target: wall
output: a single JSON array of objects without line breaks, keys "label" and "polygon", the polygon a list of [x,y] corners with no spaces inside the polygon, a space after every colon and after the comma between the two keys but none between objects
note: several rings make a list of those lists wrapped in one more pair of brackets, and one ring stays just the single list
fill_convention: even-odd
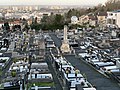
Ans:
[{"label": "wall", "polygon": [[117,15],[117,24],[120,29],[120,11]]}]

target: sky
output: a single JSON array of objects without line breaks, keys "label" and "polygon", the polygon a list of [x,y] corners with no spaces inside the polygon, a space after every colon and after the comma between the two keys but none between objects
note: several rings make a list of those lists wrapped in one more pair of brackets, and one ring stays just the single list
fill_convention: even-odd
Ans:
[{"label": "sky", "polygon": [[101,3],[102,4],[103,4],[108,0],[0,0],[0,5],[97,5]]}]

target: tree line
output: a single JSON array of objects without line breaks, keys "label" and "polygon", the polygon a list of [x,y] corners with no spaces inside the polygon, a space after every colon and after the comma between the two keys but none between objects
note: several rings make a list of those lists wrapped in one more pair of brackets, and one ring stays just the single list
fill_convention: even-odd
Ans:
[{"label": "tree line", "polygon": [[[71,17],[74,16],[80,17],[80,16],[93,12],[91,13],[97,14],[99,12],[104,12],[116,10],[120,9],[120,0],[108,0],[105,4],[105,5],[100,4],[94,7],[85,9],[86,8],[76,9],[71,9],[63,15],[59,14],[53,14],[52,12],[50,16],[44,15],[43,18],[42,18],[40,23],[37,22],[37,18],[34,18],[31,25],[29,26],[31,27],[28,27],[28,26],[25,19],[21,20],[23,23],[24,25],[25,23],[25,28],[23,29],[29,29],[29,28],[33,29],[38,30],[42,29],[43,30],[50,30],[63,29],[63,28],[65,24],[68,25],[71,21]],[[5,23],[4,25],[4,29],[9,29],[9,27],[8,23]],[[74,25],[69,27],[74,28],[78,27],[78,25]],[[18,28],[18,26],[14,26],[14,28]]]},{"label": "tree line", "polygon": [[50,30],[63,29],[64,25],[68,25],[71,21],[71,17],[74,16],[75,16],[79,17],[81,14],[79,10],[74,9],[70,9],[68,12],[63,15],[59,14],[55,14],[55,16],[52,12],[50,16],[45,15],[47,16],[43,16],[43,18],[42,18],[40,23],[38,23],[34,22],[30,25],[32,29],[40,30],[38,29],[46,30]]},{"label": "tree line", "polygon": [[[40,23],[34,22],[30,25],[32,30],[33,29],[40,30],[38,29],[47,30],[51,30],[62,29],[65,23],[64,18],[64,16],[59,14],[54,15],[52,14],[49,16],[46,15],[42,17],[44,18],[42,18]],[[37,19],[36,18],[36,20],[37,20]]]},{"label": "tree line", "polygon": [[[41,23],[35,25],[33,24],[30,26],[33,28],[37,27],[35,28],[40,28],[44,30],[46,30],[51,29],[49,30],[62,29],[65,23],[66,24],[68,25],[71,21],[71,17],[74,16],[80,17],[80,16],[90,13],[94,13],[96,15],[100,12],[104,12],[117,10],[120,9],[120,0],[108,0],[104,5],[100,4],[94,7],[85,9],[86,8],[76,9],[71,9],[66,13],[63,15],[58,14],[54,15],[52,14],[49,16],[44,16],[41,21]],[[74,25],[72,26],[70,27],[72,28],[76,27],[79,25]]]},{"label": "tree line", "polygon": [[100,4],[92,8],[89,8],[89,12],[93,12],[97,14],[99,12],[103,12],[112,11],[119,10],[120,8],[120,0],[108,0],[104,5]]}]

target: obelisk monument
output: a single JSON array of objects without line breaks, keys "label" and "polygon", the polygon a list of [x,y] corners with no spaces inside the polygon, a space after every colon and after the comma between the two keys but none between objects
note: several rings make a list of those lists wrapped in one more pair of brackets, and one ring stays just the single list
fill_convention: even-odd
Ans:
[{"label": "obelisk monument", "polygon": [[67,38],[67,25],[65,25],[64,28],[64,37],[60,50],[61,48],[62,53],[70,53],[70,49],[69,42]]}]

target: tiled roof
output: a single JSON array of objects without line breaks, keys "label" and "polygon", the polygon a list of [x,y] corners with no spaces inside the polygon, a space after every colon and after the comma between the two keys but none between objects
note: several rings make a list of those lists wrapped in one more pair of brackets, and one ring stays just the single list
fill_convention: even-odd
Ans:
[{"label": "tiled roof", "polygon": [[90,18],[89,19],[93,20],[97,20],[97,17],[92,15],[88,17]]}]

